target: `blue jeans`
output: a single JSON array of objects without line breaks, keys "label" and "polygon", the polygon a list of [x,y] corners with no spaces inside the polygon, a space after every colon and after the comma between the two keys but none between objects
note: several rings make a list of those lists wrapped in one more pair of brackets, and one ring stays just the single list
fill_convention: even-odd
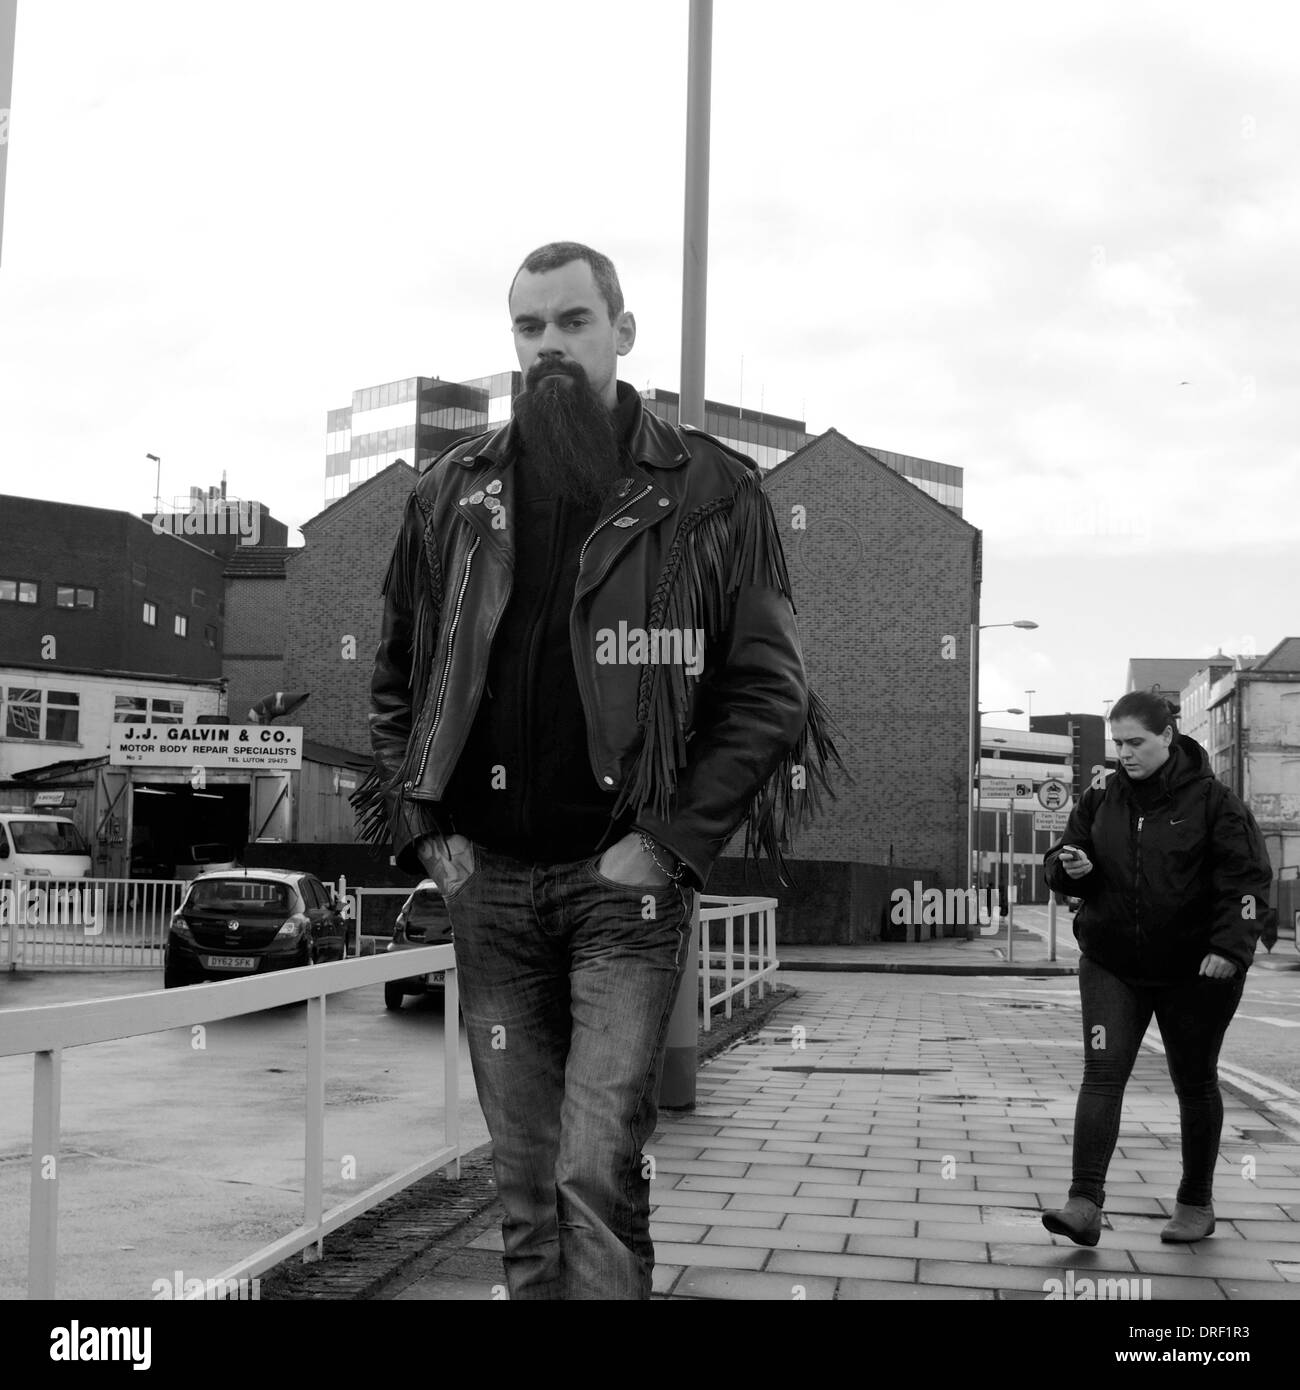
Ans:
[{"label": "blue jeans", "polygon": [[668,1023],[682,976],[690,939],[692,894],[672,884],[650,887],[621,885],[599,877],[593,860],[535,866],[475,846],[473,872],[445,894],[454,937],[462,1007],[478,1096],[493,1142],[495,1176],[503,1208],[504,1263],[510,1299],[649,1299],[654,1259],[649,1232],[649,1180],[641,1149],[653,1132]]},{"label": "blue jeans", "polygon": [[1222,1040],[1244,990],[1244,975],[1226,982],[1199,976],[1166,984],[1144,984],[1119,977],[1083,956],[1079,974],[1085,1054],[1084,1080],[1078,1096],[1073,1144],[1073,1177],[1069,1196],[1083,1196],[1103,1206],[1105,1178],[1118,1136],[1124,1090],[1153,1014],[1157,1021],[1180,1108],[1182,1175],[1176,1200],[1187,1205],[1211,1205],[1214,1167],[1218,1154],[1224,1112],[1216,1068]]}]

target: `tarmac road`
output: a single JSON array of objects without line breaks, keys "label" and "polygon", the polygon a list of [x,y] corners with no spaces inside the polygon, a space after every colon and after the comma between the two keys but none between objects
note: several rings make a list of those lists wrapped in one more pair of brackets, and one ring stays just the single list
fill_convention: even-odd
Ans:
[{"label": "tarmac road", "polygon": [[[1220,1059],[1220,1076],[1280,1112],[1281,1116],[1300,1125],[1300,958],[1294,938],[1282,935],[1270,953],[1258,947],[1241,1003],[1226,1036]],[[1018,907],[1015,912],[1016,934],[1023,927],[1035,933],[1046,944],[1048,915],[1046,907]],[[1076,963],[1078,956],[1071,929],[1071,917],[1067,910],[1057,909],[1057,959]],[[1045,952],[1039,947],[1015,945],[1016,961],[1045,960]],[[1077,998],[1077,980],[1063,979],[1042,984],[1054,993],[1063,990]],[[1158,1042],[1159,1035],[1153,1023],[1147,1039]]]},{"label": "tarmac road", "polygon": [[[185,1029],[66,1051],[63,1063],[58,1295],[63,1298],[151,1299],[157,1279],[207,1278],[296,1227],[302,1220],[306,1004],[209,1025],[201,1040]],[[380,985],[332,996],[327,1003],[325,1209],[419,1159],[443,1141],[442,999],[409,997],[400,1014],[385,1010]],[[0,1299],[25,1298],[32,1090],[30,1058],[0,1058]],[[21,1008],[80,999],[105,998],[161,988],[161,969],[126,972],[0,974],[0,1008]],[[487,1141],[462,1030],[460,1125],[464,1151]]]}]

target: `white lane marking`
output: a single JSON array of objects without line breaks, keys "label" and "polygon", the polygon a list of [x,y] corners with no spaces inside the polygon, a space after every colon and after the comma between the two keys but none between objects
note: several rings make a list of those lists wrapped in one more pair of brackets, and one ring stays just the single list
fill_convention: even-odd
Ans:
[{"label": "white lane marking", "polygon": [[1300,1028],[1300,1020],[1283,1019],[1269,1016],[1255,1016],[1238,1013],[1235,1017],[1252,1021],[1258,1021],[1284,1028]]},{"label": "white lane marking", "polygon": [[1219,1068],[1233,1073],[1235,1077],[1243,1077],[1259,1086],[1272,1088],[1273,1093],[1294,1101],[1300,1101],[1300,1092],[1274,1079],[1247,1069],[1235,1063],[1226,1063],[1220,1059]]}]

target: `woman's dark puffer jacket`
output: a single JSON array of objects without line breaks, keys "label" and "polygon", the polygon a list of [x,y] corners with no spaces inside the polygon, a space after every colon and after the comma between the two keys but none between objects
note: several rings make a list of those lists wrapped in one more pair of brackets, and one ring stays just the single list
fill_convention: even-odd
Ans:
[{"label": "woman's dark puffer jacket", "polygon": [[[1144,812],[1134,799],[1134,783],[1121,767],[1100,787],[1090,787],[1075,806],[1062,839],[1043,857],[1049,887],[1083,900],[1073,923],[1082,954],[1116,975],[1143,980],[1174,980],[1196,975],[1203,957],[1211,951],[1232,961],[1242,974],[1249,968],[1260,933],[1273,922],[1269,901],[1272,871],[1262,834],[1248,807],[1212,774],[1205,750],[1194,740],[1178,733],[1171,743],[1171,763],[1152,776],[1164,775],[1165,789]],[[1081,846],[1094,866],[1090,874],[1071,880],[1059,859],[1064,845]]]}]

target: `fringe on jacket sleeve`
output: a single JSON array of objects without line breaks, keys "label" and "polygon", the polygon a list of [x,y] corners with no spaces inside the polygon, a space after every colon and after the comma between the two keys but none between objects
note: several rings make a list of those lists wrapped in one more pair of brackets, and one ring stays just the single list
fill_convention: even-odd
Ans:
[{"label": "fringe on jacket sleeve", "polygon": [[[710,500],[684,518],[670,548],[650,605],[649,628],[680,632],[703,630],[710,641],[726,630],[740,587],[754,584],[774,587],[793,604],[787,568],[774,517],[756,472],[747,470],[730,495]],[[832,765],[849,777],[834,741],[834,725],[825,703],[810,689],[807,719],[796,741],[750,802],[740,823],[745,826],[745,862],[766,857],[774,864],[781,884],[791,882],[784,858],[796,833],[820,813],[823,794],[835,798],[829,775]],[[650,809],[662,819],[669,819],[679,773],[688,760],[687,731],[699,678],[683,662],[647,664],[641,673],[637,716],[644,729],[644,741],[615,812],[629,805]]]},{"label": "fringe on jacket sleeve", "polygon": [[[386,613],[410,614],[410,661],[407,686],[410,693],[411,735],[419,735],[419,716],[424,707],[443,599],[442,577],[437,538],[432,523],[432,504],[416,490],[409,498],[401,532],[395,544],[381,588]],[[389,843],[393,837],[397,792],[402,780],[406,749],[386,776],[377,757],[374,766],[350,797],[358,840],[378,848]],[[411,515],[412,510],[419,513],[418,523]],[[411,534],[418,527],[418,539]]]}]

